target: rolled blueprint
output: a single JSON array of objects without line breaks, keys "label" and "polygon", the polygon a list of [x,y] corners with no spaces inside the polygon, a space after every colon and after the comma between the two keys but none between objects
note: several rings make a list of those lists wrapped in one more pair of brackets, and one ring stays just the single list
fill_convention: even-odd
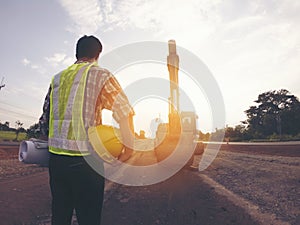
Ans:
[{"label": "rolled blueprint", "polygon": [[48,142],[46,141],[36,139],[32,139],[27,141],[22,141],[19,148],[19,161],[20,161],[26,164],[37,164],[45,166],[48,166],[49,162]]}]

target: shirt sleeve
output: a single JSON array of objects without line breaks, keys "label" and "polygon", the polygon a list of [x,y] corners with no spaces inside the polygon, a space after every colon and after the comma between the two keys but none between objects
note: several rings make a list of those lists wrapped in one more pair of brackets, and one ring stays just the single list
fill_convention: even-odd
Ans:
[{"label": "shirt sleeve", "polygon": [[129,115],[134,115],[134,111],[128,100],[128,99],[121,87],[119,83],[116,79],[112,74],[110,74],[101,91],[100,96],[102,104],[102,108],[104,108],[112,111],[112,115],[115,120],[119,123],[121,119],[128,116]]},{"label": "shirt sleeve", "polygon": [[44,136],[48,136],[49,132],[49,126],[50,108],[50,101],[51,85],[50,86],[47,95],[46,95],[43,107],[43,112],[40,118],[39,119],[39,123],[40,133]]}]

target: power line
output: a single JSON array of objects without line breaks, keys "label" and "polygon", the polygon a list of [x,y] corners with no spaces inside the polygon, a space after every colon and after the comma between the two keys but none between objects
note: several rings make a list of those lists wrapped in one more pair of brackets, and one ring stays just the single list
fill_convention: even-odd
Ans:
[{"label": "power line", "polygon": [[0,101],[0,104],[4,104],[15,108],[20,110],[24,111],[24,108],[19,107],[6,102],[4,102]]},{"label": "power line", "polygon": [[7,113],[14,114],[16,116],[21,116],[29,118],[38,120],[39,118],[32,116],[28,114],[17,112],[7,109],[6,109],[0,107],[1,112],[3,110],[5,112],[9,112]]}]

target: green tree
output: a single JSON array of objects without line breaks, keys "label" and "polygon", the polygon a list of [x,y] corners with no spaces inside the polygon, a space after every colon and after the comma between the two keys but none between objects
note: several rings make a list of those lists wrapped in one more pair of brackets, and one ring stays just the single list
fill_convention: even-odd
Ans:
[{"label": "green tree", "polygon": [[7,120],[6,122],[2,124],[1,122],[0,125],[0,130],[6,131],[10,130],[9,126],[9,122]]},{"label": "green tree", "polygon": [[210,140],[213,141],[223,141],[223,140],[225,136],[225,134],[226,128],[222,128],[222,129],[215,128],[215,132],[212,132],[210,136]]},{"label": "green tree", "polygon": [[32,125],[26,130],[26,137],[27,139],[34,138],[39,138],[40,136],[40,132],[39,123],[36,123]]},{"label": "green tree", "polygon": [[247,110],[245,112],[248,118],[245,122],[243,123],[247,125],[247,131],[249,135],[253,138],[265,138],[271,135],[277,134],[279,137],[283,134],[294,135],[298,134],[300,131],[300,104],[298,98],[285,89],[282,89],[278,91],[270,91],[260,94],[255,102],[259,105],[255,106],[252,106]]},{"label": "green tree", "polygon": [[16,136],[15,140],[18,140],[19,133],[23,130],[22,128],[23,124],[24,123],[22,123],[18,120],[15,122],[16,126],[16,131],[15,129]]},{"label": "green tree", "polygon": [[206,132],[208,133],[203,133],[203,132],[199,130],[198,132],[199,140],[202,141],[208,141],[210,137],[210,133]]},{"label": "green tree", "polygon": [[246,129],[244,125],[238,125],[233,128],[234,127],[226,127],[225,132],[225,140],[228,141],[240,141],[247,140],[248,138],[246,134]]}]

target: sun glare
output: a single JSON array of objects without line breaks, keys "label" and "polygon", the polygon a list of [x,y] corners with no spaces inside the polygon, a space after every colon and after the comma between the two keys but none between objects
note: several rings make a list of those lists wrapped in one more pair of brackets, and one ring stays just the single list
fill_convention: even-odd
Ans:
[{"label": "sun glare", "polygon": [[[155,63],[145,63],[141,64],[131,65],[123,69],[116,74],[114,74],[120,83],[125,92],[128,96],[130,102],[134,108],[135,112],[134,120],[135,130],[138,134],[143,129],[146,133],[146,137],[154,137],[157,125],[155,123],[159,117],[160,122],[168,123],[168,98],[170,94],[168,69],[166,65]],[[215,128],[212,127],[212,120],[211,109],[207,99],[201,88],[201,84],[196,84],[194,80],[191,76],[179,70],[180,104],[180,111],[195,111],[198,117],[197,124],[197,129],[198,129],[204,132],[208,132]],[[144,94],[148,89],[155,88],[156,85],[161,85],[156,82],[163,82],[161,96],[157,95]],[[111,113],[105,112],[103,115],[103,121],[107,121],[107,123],[111,123]],[[186,100],[187,98],[192,104],[188,103]],[[142,83],[144,79],[146,83]],[[153,79],[154,83],[151,82]]]}]

